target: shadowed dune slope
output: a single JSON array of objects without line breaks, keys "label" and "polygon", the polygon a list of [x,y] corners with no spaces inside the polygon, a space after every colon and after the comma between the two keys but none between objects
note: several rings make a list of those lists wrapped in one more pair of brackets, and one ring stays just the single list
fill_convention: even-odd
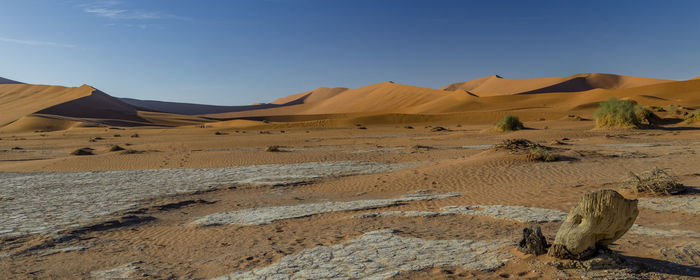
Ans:
[{"label": "shadowed dune slope", "polygon": [[106,125],[127,126],[160,125],[170,126],[195,124],[211,120],[204,118],[166,113],[152,112],[145,111],[141,108],[126,103],[90,86],[71,87],[19,84],[2,84],[0,88],[0,117],[0,125],[3,131],[32,131],[37,130],[48,131],[66,129],[76,126],[85,125]]},{"label": "shadowed dune slope", "polygon": [[139,107],[150,111],[163,112],[185,115],[207,115],[269,109],[315,102],[322,101],[348,89],[346,88],[333,88],[321,87],[314,90],[300,93],[280,98],[271,103],[256,104],[252,105],[232,106],[223,106],[173,102],[158,101],[152,100],[143,100],[128,98],[120,98],[120,100],[131,105]]},{"label": "shadowed dune slope", "polygon": [[147,121],[139,116],[137,108],[94,88],[89,87],[93,89],[89,95],[78,98],[43,109],[34,113],[40,115],[51,115],[74,118],[103,119],[117,120],[146,123]]},{"label": "shadowed dune slope", "polygon": [[84,85],[80,87],[69,87],[41,85],[17,84],[2,84],[0,87],[0,110],[3,114],[0,114],[0,126],[3,126],[21,118],[41,110],[66,102],[90,95],[94,89],[90,86]]},{"label": "shadowed dune slope", "polygon": [[23,83],[16,81],[8,79],[1,77],[0,78],[0,84],[23,84]]},{"label": "shadowed dune slope", "polygon": [[516,94],[548,93],[557,92],[576,92],[585,91],[593,89],[620,89],[636,87],[659,83],[670,82],[670,80],[625,76],[610,74],[588,73],[586,74],[579,74],[568,77],[554,77],[527,79],[506,79],[496,75],[485,77],[470,81],[448,85],[440,89],[449,91],[460,89],[468,91],[479,96],[509,95]]},{"label": "shadowed dune slope", "polygon": [[237,112],[279,107],[281,105],[273,104],[264,104],[235,106],[227,106],[209,105],[188,103],[170,102],[150,100],[143,100],[127,98],[119,98],[122,102],[151,111],[163,112],[186,115],[201,115],[222,113],[231,112]]}]

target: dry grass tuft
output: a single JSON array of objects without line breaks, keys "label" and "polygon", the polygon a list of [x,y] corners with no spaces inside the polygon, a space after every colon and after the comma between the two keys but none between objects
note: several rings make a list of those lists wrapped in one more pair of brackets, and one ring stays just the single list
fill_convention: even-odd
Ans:
[{"label": "dry grass tuft", "polygon": [[544,146],[538,144],[526,139],[506,139],[500,143],[493,146],[493,150],[507,150],[512,153],[523,153],[538,148],[544,148]]},{"label": "dry grass tuft", "polygon": [[689,124],[700,123],[700,109],[698,109],[693,112],[693,113],[688,114],[686,118],[685,117],[685,122]]},{"label": "dry grass tuft", "polygon": [[638,193],[649,193],[657,195],[671,195],[683,192],[685,188],[682,184],[678,182],[677,178],[668,174],[664,169],[654,168],[654,169],[637,174],[630,172],[629,176],[624,182],[625,188],[628,188]]},{"label": "dry grass tuft", "polygon": [[532,149],[528,155],[527,154],[527,159],[531,161],[551,162],[556,161],[558,157],[553,153],[543,147],[537,147],[533,149]]}]

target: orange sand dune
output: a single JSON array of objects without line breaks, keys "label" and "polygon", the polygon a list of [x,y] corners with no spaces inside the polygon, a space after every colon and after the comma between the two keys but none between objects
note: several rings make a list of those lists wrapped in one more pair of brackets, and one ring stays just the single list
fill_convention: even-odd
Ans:
[{"label": "orange sand dune", "polygon": [[333,88],[323,87],[318,88],[313,90],[300,93],[276,99],[272,104],[295,104],[310,103],[322,101],[335,96],[338,94],[348,90],[348,88],[340,87]]},{"label": "orange sand dune", "polygon": [[385,82],[360,88],[346,90],[336,93],[331,97],[324,100],[308,103],[304,103],[280,108],[257,110],[243,112],[219,114],[207,115],[208,117],[223,118],[234,118],[260,116],[285,115],[305,115],[328,114],[362,113],[371,112],[400,112],[414,106],[426,103],[450,94],[449,92],[433,89],[398,84],[390,82]]},{"label": "orange sand dune", "polygon": [[463,89],[479,96],[507,95],[512,94],[544,93],[555,92],[577,92],[600,88],[605,89],[618,89],[635,87],[653,84],[657,83],[670,82],[670,80],[625,76],[611,74],[590,73],[586,74],[579,74],[568,77],[555,77],[524,79],[506,79],[496,75],[485,77],[470,81],[448,85],[440,89],[450,91],[458,89]]},{"label": "orange sand dune", "polygon": [[82,122],[65,119],[54,118],[30,115],[21,118],[4,127],[0,127],[0,131],[5,132],[24,132],[41,131],[45,132],[52,131],[65,130],[80,125]]},{"label": "orange sand dune", "polygon": [[140,126],[147,125],[171,126],[195,124],[211,120],[201,117],[143,111],[90,86],[70,87],[37,85],[19,84],[1,84],[0,89],[0,109],[3,113],[0,117],[0,126],[3,131],[32,131],[39,130],[46,131],[66,129],[73,127],[79,124],[90,125]]},{"label": "orange sand dune", "polygon": [[71,87],[23,84],[4,84],[0,86],[0,111],[3,112],[0,116],[0,126],[3,126],[20,118],[53,106],[90,95],[95,90],[91,87],[86,85],[79,87]]},{"label": "orange sand dune", "polygon": [[[276,122],[302,122],[315,126],[342,125],[357,121],[387,123],[413,122],[422,120],[453,119],[458,115],[473,120],[491,121],[507,112],[527,118],[558,117],[565,116],[572,111],[583,116],[590,117],[600,101],[614,97],[634,100],[643,105],[665,105],[675,104],[693,108],[700,108],[700,80],[674,81],[604,74],[582,74],[564,78],[509,79],[493,76],[450,86],[442,90],[419,87],[386,82],[354,89],[338,88],[322,88],[277,99],[274,103],[245,106],[212,106],[218,108],[234,108],[234,110],[212,114],[186,115],[147,110],[106,94],[87,85],[75,88],[18,84],[0,85],[0,107],[5,113],[0,116],[0,124],[7,124],[28,116],[47,118],[47,124],[41,124],[38,118],[24,118],[12,127],[13,131],[21,128],[41,130],[75,126],[73,122],[83,122],[93,125],[141,126],[145,125],[172,126],[211,124],[232,119],[265,120]],[[185,104],[187,108],[209,110],[211,105]],[[216,124],[225,127],[235,127],[242,124],[235,122]],[[242,126],[257,125],[252,123],[247,123]],[[329,122],[320,120],[339,120]]]},{"label": "orange sand dune", "polygon": [[[615,83],[624,87],[619,89],[595,89],[579,92],[558,92],[535,94],[500,95],[477,97],[464,90],[445,91],[388,83],[383,83],[357,89],[348,90],[320,102],[269,109],[213,115],[210,117],[227,118],[251,118],[272,120],[281,122],[306,121],[324,119],[345,119],[354,117],[358,114],[364,115],[399,114],[420,114],[424,115],[461,113],[482,114],[489,112],[515,112],[535,116],[542,116],[554,114],[558,116],[565,116],[572,110],[589,117],[597,107],[599,102],[614,97],[634,100],[644,105],[662,105],[677,104],[689,107],[700,106],[700,80],[658,83],[639,87],[625,88],[633,79],[623,79]],[[597,80],[601,84],[606,80]]]}]

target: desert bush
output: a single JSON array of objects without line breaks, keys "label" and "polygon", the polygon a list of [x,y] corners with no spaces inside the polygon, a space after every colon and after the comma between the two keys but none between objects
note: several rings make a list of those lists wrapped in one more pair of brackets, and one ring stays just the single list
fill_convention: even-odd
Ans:
[{"label": "desert bush", "polygon": [[528,155],[527,154],[527,159],[531,161],[537,161],[550,162],[555,161],[557,160],[557,156],[545,148],[543,147],[537,147],[533,149],[532,149]]},{"label": "desert bush", "polygon": [[686,120],[685,118],[686,123],[691,124],[696,123],[700,123],[700,109],[697,109],[692,113],[686,116]]},{"label": "desert bush", "polygon": [[649,192],[647,193],[666,195],[677,194],[683,192],[685,188],[682,184],[678,182],[677,178],[666,173],[665,170],[659,168],[655,168],[651,170],[637,174],[630,172],[629,176],[624,182],[624,187],[639,193]]},{"label": "desert bush", "polygon": [[600,108],[595,112],[594,116],[596,120],[596,127],[601,128],[640,128],[644,125],[652,125],[658,117],[648,110],[636,104],[636,102],[629,100],[619,100],[614,97],[606,101],[600,102]]},{"label": "desert bush", "polygon": [[513,131],[521,129],[525,128],[524,127],[523,123],[518,120],[520,119],[516,116],[513,116],[509,114],[507,114],[497,123],[496,128],[502,131]]},{"label": "desert bush", "polygon": [[679,105],[668,105],[668,112],[678,114],[681,112],[680,107]]},{"label": "desert bush", "polygon": [[652,105],[648,107],[650,108],[648,109],[658,112],[666,112],[666,111],[663,107],[654,105]]},{"label": "desert bush", "polygon": [[507,139],[499,143],[494,145],[493,148],[495,150],[507,150],[513,153],[522,153],[538,148],[543,148],[544,146],[533,142],[526,139]]}]

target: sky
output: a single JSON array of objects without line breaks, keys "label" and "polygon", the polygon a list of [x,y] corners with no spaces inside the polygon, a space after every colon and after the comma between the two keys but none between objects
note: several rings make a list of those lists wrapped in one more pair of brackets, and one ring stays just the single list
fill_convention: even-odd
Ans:
[{"label": "sky", "polygon": [[277,98],[323,86],[355,88],[386,81],[431,88],[496,74],[506,78],[534,78],[594,72],[683,80],[700,75],[700,1],[528,1],[294,0],[125,0],[103,1],[55,0],[0,0],[0,76],[28,83],[73,86],[88,84],[117,97],[223,105],[238,105],[272,101]]}]

